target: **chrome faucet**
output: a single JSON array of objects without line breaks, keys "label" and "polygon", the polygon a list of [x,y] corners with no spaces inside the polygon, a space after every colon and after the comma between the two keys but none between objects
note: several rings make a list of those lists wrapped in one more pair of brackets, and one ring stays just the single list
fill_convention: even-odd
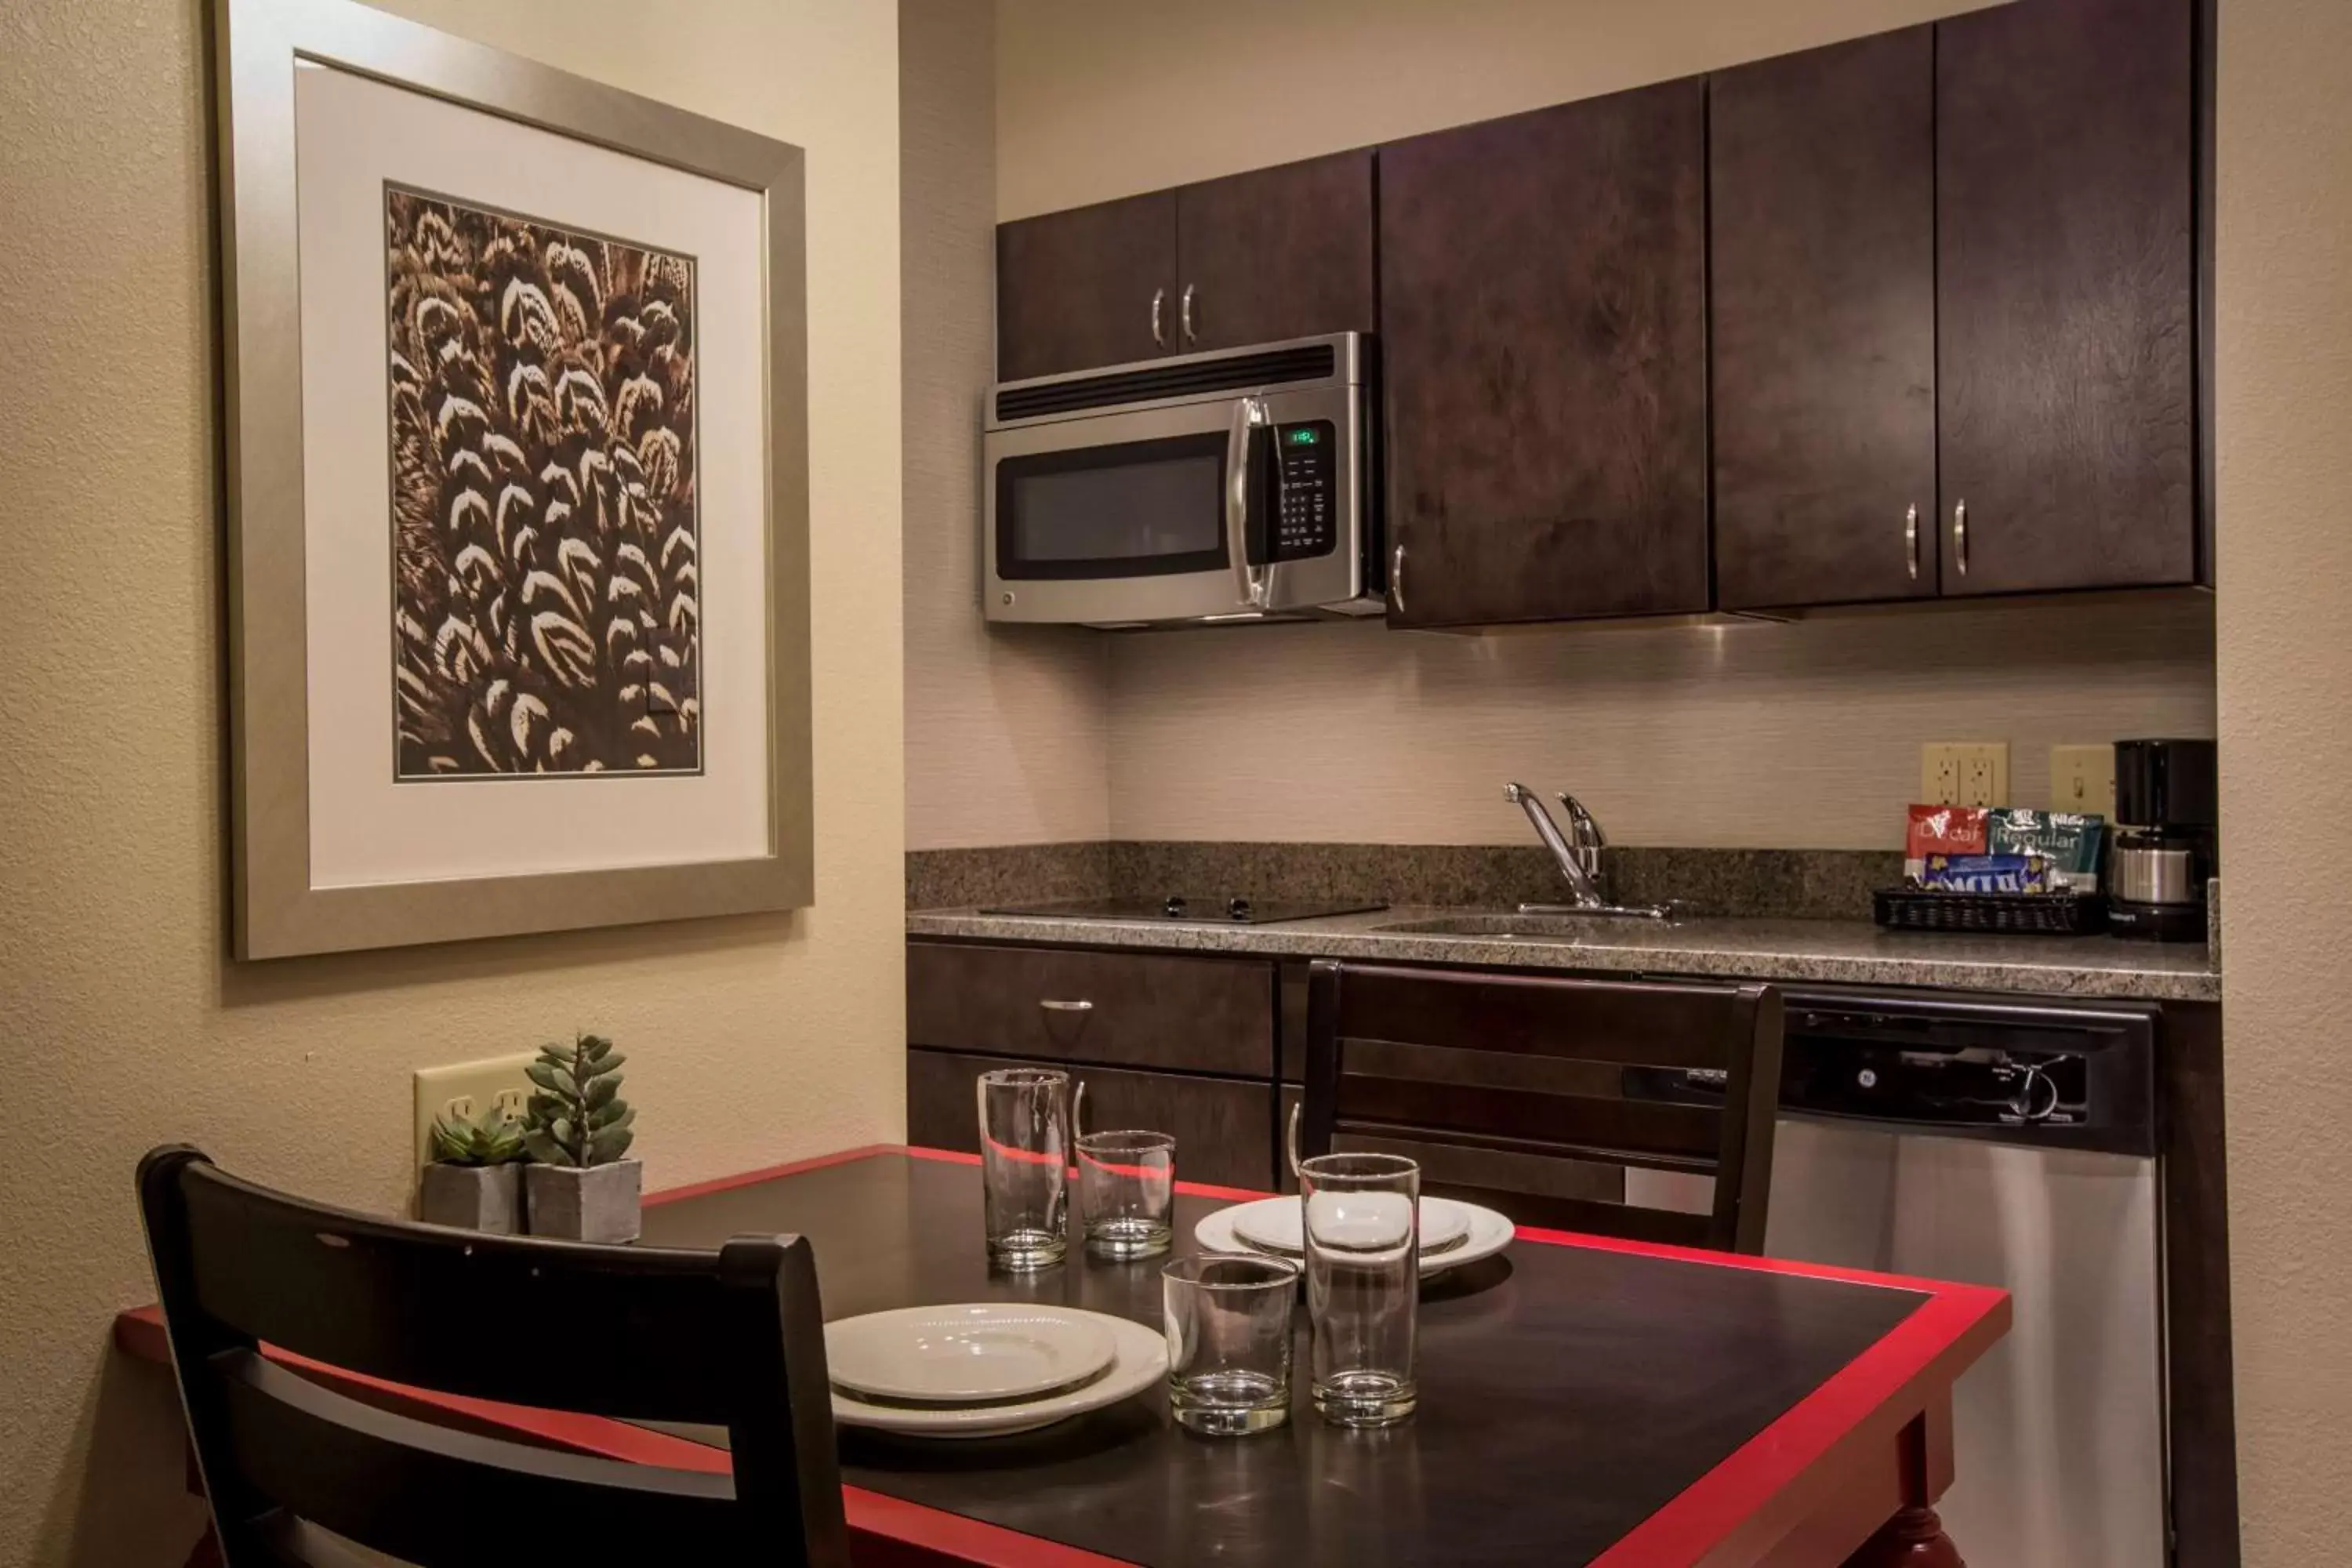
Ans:
[{"label": "chrome faucet", "polygon": [[1570,889],[1570,902],[1560,904],[1523,903],[1517,907],[1520,914],[1575,914],[1607,917],[1665,919],[1670,911],[1663,906],[1622,906],[1612,903],[1602,893],[1599,883],[1606,838],[1596,818],[1572,795],[1562,792],[1559,796],[1570,826],[1566,836],[1534,791],[1512,782],[1505,786],[1505,797],[1521,808]]}]

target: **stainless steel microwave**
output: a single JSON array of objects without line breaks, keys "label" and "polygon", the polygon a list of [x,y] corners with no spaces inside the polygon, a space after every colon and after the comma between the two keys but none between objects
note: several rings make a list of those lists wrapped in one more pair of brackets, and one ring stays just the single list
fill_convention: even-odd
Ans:
[{"label": "stainless steel microwave", "polygon": [[1119,626],[1381,614],[1385,587],[1371,445],[1378,415],[1371,339],[1351,332],[997,384],[991,392],[984,435],[983,612],[990,620]]}]

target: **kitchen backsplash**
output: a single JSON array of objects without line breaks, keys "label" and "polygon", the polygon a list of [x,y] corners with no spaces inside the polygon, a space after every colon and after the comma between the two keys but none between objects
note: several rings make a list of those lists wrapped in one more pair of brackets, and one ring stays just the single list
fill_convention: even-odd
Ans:
[{"label": "kitchen backsplash", "polygon": [[[1114,841],[914,851],[907,855],[907,895],[909,909],[944,909],[1107,896],[1212,895],[1243,892],[1262,900],[1375,899],[1391,904],[1491,907],[1560,899],[1564,888],[1547,854],[1538,846],[1319,844]],[[1695,915],[1867,920],[1871,889],[1900,881],[1900,850],[1736,850],[1629,847],[1609,850],[1610,892],[1622,902],[1675,902]]]}]

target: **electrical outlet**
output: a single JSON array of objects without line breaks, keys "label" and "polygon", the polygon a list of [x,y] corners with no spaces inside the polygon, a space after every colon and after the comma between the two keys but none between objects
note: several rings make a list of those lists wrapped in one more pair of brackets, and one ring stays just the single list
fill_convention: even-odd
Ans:
[{"label": "electrical outlet", "polygon": [[2009,803],[2009,747],[2006,742],[1937,742],[1923,745],[1919,804],[1952,804],[1985,806],[2004,805]]},{"label": "electrical outlet", "polygon": [[1958,804],[1973,806],[2005,806],[2010,804],[2010,749],[2006,742],[1973,743],[1960,748],[1960,782]]},{"label": "electrical outlet", "polygon": [[1920,792],[1915,803],[1927,805],[1951,805],[1959,802],[1960,778],[1959,746],[1947,743],[1929,743],[1922,746]]},{"label": "electrical outlet", "polygon": [[2062,812],[2095,813],[2113,822],[2115,818],[2115,753],[2113,744],[2052,746],[2050,755],[2051,810]]},{"label": "electrical outlet", "polygon": [[444,1114],[472,1119],[484,1108],[495,1106],[520,1121],[531,1089],[524,1070],[536,1058],[532,1053],[521,1054],[418,1070],[414,1075],[415,1124],[415,1157],[419,1168],[431,1162],[430,1133],[435,1120]]}]

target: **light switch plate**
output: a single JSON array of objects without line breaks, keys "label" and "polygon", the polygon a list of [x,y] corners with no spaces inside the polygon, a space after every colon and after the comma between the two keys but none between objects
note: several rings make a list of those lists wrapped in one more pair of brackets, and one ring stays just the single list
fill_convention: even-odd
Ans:
[{"label": "light switch plate", "polygon": [[434,1121],[444,1113],[473,1118],[492,1103],[503,1103],[515,1119],[520,1120],[531,1088],[524,1070],[536,1058],[531,1052],[418,1070],[415,1074],[415,1159],[419,1169],[431,1161],[430,1136]]},{"label": "light switch plate", "polygon": [[2007,742],[1936,742],[1922,745],[1921,790],[1917,804],[1953,804],[1985,806],[2007,805],[2010,799],[2010,760]]},{"label": "light switch plate", "polygon": [[2096,813],[2112,823],[2115,819],[2115,752],[2112,743],[2087,745],[2053,745],[2050,752],[2051,810],[2062,812]]}]

